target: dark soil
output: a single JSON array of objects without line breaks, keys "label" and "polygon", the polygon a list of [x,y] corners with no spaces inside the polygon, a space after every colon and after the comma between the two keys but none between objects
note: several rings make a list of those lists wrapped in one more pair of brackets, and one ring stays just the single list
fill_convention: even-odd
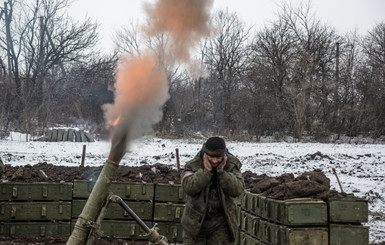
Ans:
[{"label": "dark soil", "polygon": [[[96,180],[102,169],[102,167],[76,167],[56,166],[45,162],[43,163],[39,163],[35,165],[15,166],[5,165],[4,172],[4,177],[7,181],[18,182],[25,182],[29,183],[34,182],[71,182],[75,180]],[[115,176],[114,181],[125,182],[135,182],[158,183],[170,183],[168,182],[180,183],[180,172],[172,168],[168,165],[160,164],[150,165],[152,166],[146,165],[138,167],[119,166]]]},{"label": "dark soil", "polygon": [[261,194],[270,198],[282,200],[296,198],[310,198],[325,199],[332,197],[342,197],[348,195],[344,193],[340,193],[335,190],[330,190],[330,179],[326,177],[321,170],[318,169],[310,172],[305,172],[296,178],[293,174],[286,174],[276,177],[270,177],[264,174],[262,175],[257,175],[249,171],[244,172],[243,176],[245,180],[246,187],[253,193]]}]

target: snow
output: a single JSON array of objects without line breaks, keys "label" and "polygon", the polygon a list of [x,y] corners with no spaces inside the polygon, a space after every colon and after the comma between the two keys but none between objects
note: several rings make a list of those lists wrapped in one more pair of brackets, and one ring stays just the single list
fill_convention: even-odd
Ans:
[{"label": "snow", "polygon": [[[251,171],[258,174],[266,174],[270,176],[276,176],[286,173],[292,173],[296,176],[315,169],[322,169],[326,176],[330,178],[332,189],[340,190],[338,183],[332,169],[335,168],[342,185],[344,191],[369,200],[369,221],[366,225],[370,227],[370,243],[385,242],[385,144],[341,144],[303,143],[260,143],[228,141],[227,145],[229,150],[240,159],[243,165],[241,171]],[[68,166],[79,166],[84,145],[86,145],[86,152],[85,165],[94,166],[101,166],[107,158],[110,148],[110,143],[106,141],[78,143],[72,142],[26,142],[26,135],[14,134],[4,140],[0,140],[0,157],[5,164],[10,164],[14,166],[28,164],[33,165],[39,162],[45,162],[57,165]],[[131,166],[139,166],[145,164],[151,165],[157,163],[169,164],[176,168],[176,162],[175,151],[179,150],[181,167],[199,151],[205,139],[166,139],[148,136],[132,142],[128,151],[120,164]]]}]

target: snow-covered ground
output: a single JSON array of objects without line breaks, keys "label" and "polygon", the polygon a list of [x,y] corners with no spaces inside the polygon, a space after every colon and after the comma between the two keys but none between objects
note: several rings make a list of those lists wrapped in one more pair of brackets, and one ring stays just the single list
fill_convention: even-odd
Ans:
[{"label": "snow-covered ground", "polygon": [[[241,159],[243,172],[249,170],[258,174],[266,174],[270,176],[276,176],[286,173],[292,173],[296,176],[306,171],[321,168],[331,181],[332,188],[339,190],[339,186],[331,168],[336,169],[344,191],[369,200],[369,221],[366,225],[370,227],[370,243],[385,242],[385,144],[333,144],[311,143],[258,143],[229,141],[227,145],[230,151]],[[76,166],[80,164],[83,146],[86,145],[86,157],[85,164],[91,166],[101,166],[107,158],[110,148],[110,142],[81,143],[63,142],[25,142],[26,137],[13,134],[12,139],[0,140],[0,157],[5,164],[18,165],[35,164],[39,162],[45,162],[57,165]],[[176,168],[176,162],[175,151],[179,149],[180,161],[182,168],[186,161],[193,157],[200,148],[204,140],[192,139],[174,140],[151,137],[145,137],[132,143],[129,150],[120,164],[132,166],[160,163],[172,165]]]}]

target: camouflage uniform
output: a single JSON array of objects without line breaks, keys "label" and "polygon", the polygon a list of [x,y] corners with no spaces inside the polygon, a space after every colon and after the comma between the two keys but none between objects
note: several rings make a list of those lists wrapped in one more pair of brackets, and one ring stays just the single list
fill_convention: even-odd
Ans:
[{"label": "camouflage uniform", "polygon": [[223,172],[217,173],[215,170],[211,172],[205,169],[203,162],[203,153],[201,150],[193,159],[186,163],[184,171],[182,174],[182,186],[187,195],[186,204],[181,222],[184,229],[183,245],[198,244],[233,244],[234,240],[239,224],[237,219],[237,215],[235,199],[244,191],[244,181],[240,172],[241,163],[235,156],[227,152],[228,159]]},{"label": "camouflage uniform", "polygon": [[4,167],[5,169],[4,164],[1,159],[0,157],[0,180],[3,180],[4,178],[4,169],[5,171]]}]

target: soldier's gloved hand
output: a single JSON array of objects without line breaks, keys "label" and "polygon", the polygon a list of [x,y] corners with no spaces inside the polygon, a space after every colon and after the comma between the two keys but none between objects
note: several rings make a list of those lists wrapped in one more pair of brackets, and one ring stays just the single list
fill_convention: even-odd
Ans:
[{"label": "soldier's gloved hand", "polygon": [[206,153],[204,153],[203,157],[203,161],[205,169],[211,172],[212,170],[212,166],[208,159],[208,157]]},{"label": "soldier's gloved hand", "polygon": [[228,159],[226,154],[225,153],[222,161],[217,167],[217,172],[221,172],[223,171],[225,166],[226,166],[227,160]]}]

